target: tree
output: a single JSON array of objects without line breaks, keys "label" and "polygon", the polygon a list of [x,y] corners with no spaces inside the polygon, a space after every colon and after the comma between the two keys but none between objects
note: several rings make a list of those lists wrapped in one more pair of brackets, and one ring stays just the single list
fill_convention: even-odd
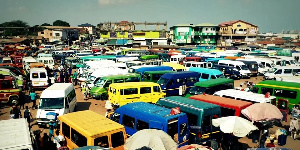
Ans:
[{"label": "tree", "polygon": [[40,26],[52,26],[52,25],[48,23],[44,23]]},{"label": "tree", "polygon": [[26,22],[19,20],[13,20],[15,21],[5,22],[1,24],[0,25],[2,27],[7,27],[5,28],[4,28],[3,35],[6,36],[13,36],[22,35],[26,35],[28,34],[28,30],[29,26]]},{"label": "tree", "polygon": [[67,22],[61,20],[57,20],[53,22],[53,26],[63,26],[70,27],[70,24]]}]

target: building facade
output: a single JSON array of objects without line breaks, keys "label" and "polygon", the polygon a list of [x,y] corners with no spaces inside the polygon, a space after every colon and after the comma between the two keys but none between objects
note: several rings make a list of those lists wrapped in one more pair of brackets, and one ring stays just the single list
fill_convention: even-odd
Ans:
[{"label": "building facade", "polygon": [[194,28],[193,24],[180,24],[170,27],[170,36],[173,42],[173,44],[180,45],[189,45],[193,43],[194,43]]},{"label": "building facade", "polygon": [[78,28],[82,28],[87,29],[85,30],[89,33],[87,34],[94,35],[96,32],[96,27],[90,24],[86,23],[84,24],[78,25]]},{"label": "building facade", "polygon": [[199,44],[216,45],[217,37],[217,31],[218,27],[219,26],[208,23],[204,23],[196,25],[195,24],[194,31],[194,43]]}]

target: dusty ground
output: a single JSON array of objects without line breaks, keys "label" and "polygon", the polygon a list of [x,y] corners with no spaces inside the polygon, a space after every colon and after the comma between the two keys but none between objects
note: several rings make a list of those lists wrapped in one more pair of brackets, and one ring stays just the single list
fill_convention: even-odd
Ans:
[{"label": "dusty ground", "polygon": [[[105,111],[106,111],[104,107],[105,103],[105,101],[97,100],[94,99],[84,100],[81,92],[79,86],[76,86],[76,92],[78,104],[78,110],[92,110],[102,115],[105,115]],[[297,140],[293,140],[289,135],[287,138],[287,144],[281,147],[288,148],[295,150],[300,149],[300,135]],[[0,105],[0,120],[4,120],[9,119],[9,113],[10,107],[6,105]],[[262,77],[253,77],[250,79],[246,79],[236,80],[235,83],[235,87],[239,87],[240,83],[244,83],[245,81],[249,81],[254,83],[255,84],[261,81],[262,81]],[[242,138],[238,141],[245,144],[242,145],[246,148],[252,147],[252,148],[256,146],[256,144],[253,144],[250,139],[246,138]],[[37,130],[41,128],[39,128],[36,124],[36,120],[33,119],[31,122],[32,128],[33,130]],[[35,118],[36,114],[36,110],[31,110],[31,112],[34,118]],[[288,128],[287,127],[289,124],[289,119],[287,123],[283,122],[284,127]],[[29,106],[30,109],[33,103],[26,103],[25,105]],[[48,129],[41,129],[43,132],[47,132],[48,134]],[[37,93],[39,95],[41,94],[42,90],[38,90]],[[275,129],[279,127],[274,127],[274,129]],[[277,146],[278,148],[282,146]],[[37,103],[38,105],[38,100]]]}]

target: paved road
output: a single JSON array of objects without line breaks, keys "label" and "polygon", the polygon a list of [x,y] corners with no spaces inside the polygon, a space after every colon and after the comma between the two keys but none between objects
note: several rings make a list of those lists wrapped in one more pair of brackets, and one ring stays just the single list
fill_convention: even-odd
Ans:
[{"label": "paved road", "polygon": [[[105,111],[104,104],[105,106],[105,101],[97,100],[94,99],[84,100],[79,86],[74,87],[76,91],[76,95],[78,103],[78,110],[92,110],[102,115],[105,115],[106,109]],[[300,149],[300,134],[298,140],[293,140],[289,135],[287,139],[287,144],[282,147],[289,148],[295,150]],[[9,119],[9,113],[10,107],[5,105],[0,105],[0,120],[4,120]],[[252,77],[251,79],[247,79],[235,80],[235,86],[237,87],[241,84],[239,83],[244,83],[245,81],[249,81],[255,83],[255,84],[261,81],[262,81],[262,77]],[[254,147],[257,145],[252,143],[250,139],[246,138],[242,138],[238,141],[245,144],[242,145],[246,148],[250,147]],[[36,125],[36,120],[32,120],[31,124],[33,130],[37,130],[41,128]],[[34,118],[35,118],[36,114],[36,110],[31,110],[31,112]],[[284,127],[288,128],[287,127],[289,124],[289,119],[287,123],[283,122]],[[29,106],[30,109],[33,103],[26,103],[25,106]],[[35,92],[39,95],[41,94],[42,90],[39,90]],[[48,129],[41,129],[43,132],[47,132],[48,134]],[[274,127],[274,130],[278,128],[279,127]],[[38,101],[37,99],[37,103],[38,105]],[[244,87],[245,89],[245,84]],[[282,146],[277,146],[280,147]]]}]

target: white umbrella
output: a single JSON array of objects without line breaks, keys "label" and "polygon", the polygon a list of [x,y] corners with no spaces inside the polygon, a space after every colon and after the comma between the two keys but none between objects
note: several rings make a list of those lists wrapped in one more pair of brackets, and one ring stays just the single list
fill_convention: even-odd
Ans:
[{"label": "white umbrella", "polygon": [[127,139],[125,144],[124,147],[125,150],[135,150],[145,146],[150,148],[153,150],[175,150],[177,149],[177,145],[175,141],[168,134],[161,130],[151,129],[145,129],[137,132]]},{"label": "white umbrella", "polygon": [[253,123],[243,118],[236,116],[226,116],[228,117],[223,117],[215,119],[212,119],[212,122],[214,126],[219,127],[220,125],[220,130],[225,133],[234,133],[232,134],[238,137],[245,137],[249,132],[253,130],[257,130],[258,129],[257,127],[253,125]]}]

